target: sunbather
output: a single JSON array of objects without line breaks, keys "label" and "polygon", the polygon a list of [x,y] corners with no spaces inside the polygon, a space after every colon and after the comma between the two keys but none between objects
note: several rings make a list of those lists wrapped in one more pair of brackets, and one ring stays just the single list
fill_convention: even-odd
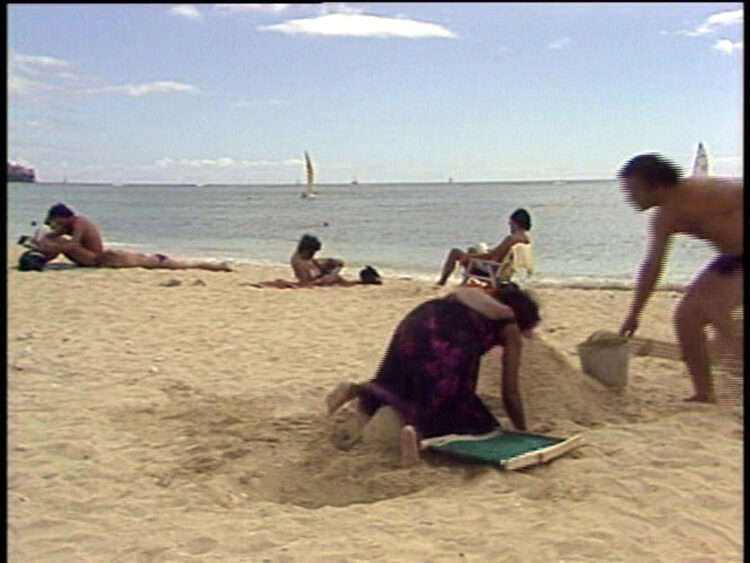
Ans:
[{"label": "sunbather", "polygon": [[201,269],[215,271],[232,271],[228,263],[186,262],[173,259],[161,254],[150,255],[121,250],[106,249],[103,244],[99,227],[89,218],[75,214],[66,204],[58,203],[50,208],[45,223],[52,230],[26,240],[25,245],[43,254],[48,262],[61,254],[79,266],[119,268],[143,267],[149,269]]},{"label": "sunbather", "polygon": [[531,221],[529,213],[524,208],[519,208],[510,215],[509,222],[509,226],[510,232],[496,247],[485,253],[470,253],[454,247],[449,253],[444,264],[440,278],[436,285],[441,286],[445,285],[448,279],[454,270],[457,264],[465,266],[470,258],[476,258],[500,262],[505,258],[512,246],[518,243],[530,243],[528,232],[531,228]]},{"label": "sunbather", "polygon": [[325,398],[329,415],[349,401],[359,398],[359,408],[371,416],[380,408],[392,408],[398,413],[402,424],[400,439],[402,465],[408,466],[419,460],[418,445],[420,439],[448,434],[482,434],[499,427],[499,422],[475,393],[481,357],[497,344],[503,347],[502,368],[502,400],[506,411],[516,429],[525,431],[526,423],[518,383],[518,375],[522,349],[522,335],[528,336],[539,321],[538,307],[525,291],[510,287],[495,290],[489,294],[479,289],[463,287],[445,297],[430,300],[413,309],[398,325],[374,379],[364,383],[342,382]]}]

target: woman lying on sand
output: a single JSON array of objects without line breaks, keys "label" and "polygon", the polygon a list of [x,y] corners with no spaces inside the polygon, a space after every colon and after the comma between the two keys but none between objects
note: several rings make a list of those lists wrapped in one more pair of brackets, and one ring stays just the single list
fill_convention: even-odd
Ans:
[{"label": "woman lying on sand", "polygon": [[399,323],[374,379],[364,383],[341,382],[325,399],[329,415],[351,400],[359,398],[359,409],[372,416],[380,407],[390,407],[398,413],[402,423],[400,441],[402,466],[413,465],[419,458],[419,439],[450,434],[485,434],[501,425],[475,393],[481,357],[496,345],[503,347],[502,366],[502,398],[504,407],[515,428],[525,431],[526,423],[518,385],[519,366],[522,350],[522,335],[530,338],[530,332],[539,322],[538,306],[526,292],[514,287],[506,287],[487,293],[481,289],[462,287],[445,297],[430,300],[416,307]]}]

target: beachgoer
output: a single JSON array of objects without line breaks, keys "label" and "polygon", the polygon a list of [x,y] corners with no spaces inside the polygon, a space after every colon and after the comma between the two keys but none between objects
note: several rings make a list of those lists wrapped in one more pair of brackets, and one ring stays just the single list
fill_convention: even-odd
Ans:
[{"label": "beachgoer", "polygon": [[356,282],[347,282],[338,274],[344,266],[343,260],[332,258],[314,258],[315,254],[321,249],[322,245],[318,238],[305,233],[301,238],[296,249],[291,258],[291,266],[300,286],[341,285],[356,284]]},{"label": "beachgoer", "polygon": [[440,278],[436,285],[441,286],[445,285],[457,264],[466,265],[469,259],[474,258],[499,262],[503,260],[512,246],[518,243],[530,243],[528,232],[531,228],[531,219],[529,213],[524,208],[519,208],[511,214],[508,223],[510,232],[496,247],[485,253],[470,253],[457,248],[451,249],[444,264]]},{"label": "beachgoer", "polygon": [[704,266],[691,283],[676,309],[675,323],[680,349],[693,383],[695,393],[688,401],[715,402],[705,327],[711,323],[725,343],[734,340],[731,318],[732,311],[742,303],[743,267],[743,183],[724,178],[702,177],[682,178],[678,168],[659,154],[643,154],[630,159],[618,172],[622,188],[631,204],[640,211],[656,208],[651,218],[649,247],[640,267],[629,312],[619,331],[620,335],[632,336],[639,326],[640,315],[661,276],[673,236],[682,233],[707,241],[718,250],[719,255]]},{"label": "beachgoer", "polygon": [[49,209],[45,222],[52,230],[34,241],[37,250],[43,253],[49,261],[61,254],[76,264],[82,266],[96,266],[104,250],[101,234],[97,225],[88,218],[75,214],[71,209],[60,202]]},{"label": "beachgoer", "polygon": [[49,262],[61,254],[79,266],[93,266],[113,268],[127,268],[140,267],[150,269],[201,269],[213,271],[233,271],[227,263],[210,263],[206,262],[190,263],[169,258],[162,254],[149,255],[121,250],[104,249],[100,228],[89,218],[75,214],[66,204],[58,203],[49,209],[45,223],[51,228],[50,232],[29,242],[37,250],[44,254]]},{"label": "beachgoer", "polygon": [[447,296],[426,301],[407,314],[396,328],[375,377],[366,383],[341,382],[325,397],[329,415],[354,398],[359,398],[359,409],[372,416],[379,408],[392,408],[398,413],[402,425],[400,438],[401,462],[406,466],[415,463],[419,456],[418,441],[422,438],[451,434],[484,434],[500,426],[498,421],[476,394],[476,389],[481,357],[496,345],[503,346],[502,367],[502,398],[505,411],[516,429],[525,430],[526,424],[518,379],[522,348],[522,335],[529,337],[540,319],[537,305],[527,293],[517,288],[505,287],[489,292],[476,288],[460,287]]}]

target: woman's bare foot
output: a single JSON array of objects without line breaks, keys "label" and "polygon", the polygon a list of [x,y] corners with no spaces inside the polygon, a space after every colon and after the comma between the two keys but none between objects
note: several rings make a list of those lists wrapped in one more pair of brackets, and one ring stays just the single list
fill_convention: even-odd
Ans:
[{"label": "woman's bare foot", "polygon": [[417,434],[415,428],[410,425],[406,425],[401,429],[400,434],[401,467],[407,468],[416,464],[419,460],[419,450]]},{"label": "woman's bare foot", "polygon": [[356,398],[358,391],[358,387],[356,384],[348,382],[341,382],[326,396],[325,401],[327,408],[327,413],[329,416],[346,403]]}]

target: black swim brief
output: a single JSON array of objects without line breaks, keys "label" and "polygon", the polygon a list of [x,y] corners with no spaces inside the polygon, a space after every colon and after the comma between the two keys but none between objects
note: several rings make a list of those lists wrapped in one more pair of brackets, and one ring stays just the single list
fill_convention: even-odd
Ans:
[{"label": "black swim brief", "polygon": [[711,262],[710,269],[720,274],[726,275],[730,274],[736,270],[743,270],[743,254],[725,254],[719,256]]}]

